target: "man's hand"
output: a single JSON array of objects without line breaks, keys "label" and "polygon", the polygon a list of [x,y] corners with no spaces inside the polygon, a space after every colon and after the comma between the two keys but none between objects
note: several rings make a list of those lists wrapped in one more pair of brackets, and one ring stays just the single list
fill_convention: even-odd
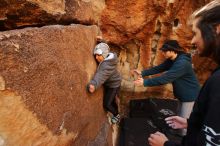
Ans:
[{"label": "man's hand", "polygon": [[141,77],[138,78],[138,79],[134,81],[134,84],[138,86],[143,86],[144,79]]},{"label": "man's hand", "polygon": [[138,69],[134,69],[129,72],[134,76],[137,75],[137,76],[141,76],[141,71],[137,70]]},{"label": "man's hand", "polygon": [[155,133],[150,135],[150,137],[148,139],[149,145],[152,146],[164,146],[164,144],[168,139],[163,133],[157,132]]},{"label": "man's hand", "polygon": [[174,129],[182,129],[187,128],[188,124],[187,123],[187,119],[177,116],[172,116],[165,119],[165,120],[168,125]]},{"label": "man's hand", "polygon": [[95,91],[95,86],[91,84],[89,84],[88,87],[89,92],[92,93]]}]

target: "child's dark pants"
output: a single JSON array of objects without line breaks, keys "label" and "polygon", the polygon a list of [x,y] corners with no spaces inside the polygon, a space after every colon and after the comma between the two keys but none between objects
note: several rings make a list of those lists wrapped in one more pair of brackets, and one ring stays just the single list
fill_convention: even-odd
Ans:
[{"label": "child's dark pants", "polygon": [[118,106],[116,102],[116,97],[118,94],[120,87],[114,88],[104,87],[104,95],[103,102],[103,106],[105,110],[110,112],[115,116],[119,115],[118,114]]}]

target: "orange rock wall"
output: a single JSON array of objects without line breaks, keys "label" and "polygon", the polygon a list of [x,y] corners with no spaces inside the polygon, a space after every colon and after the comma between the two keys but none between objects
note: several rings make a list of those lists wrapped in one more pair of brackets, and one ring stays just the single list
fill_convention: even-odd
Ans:
[{"label": "orange rock wall", "polygon": [[105,5],[104,0],[54,0],[56,1],[50,0],[18,0],[20,1],[14,0],[1,0],[0,5],[0,31],[5,30],[9,30],[19,28],[23,28],[29,26],[41,26],[55,24],[61,24],[68,25],[72,23],[77,23],[90,25],[93,24],[98,24],[101,11],[102,11]]},{"label": "orange rock wall", "polygon": [[[87,145],[91,146],[96,145],[112,145],[111,131],[105,114],[102,107],[102,88],[92,95],[88,94],[85,90],[86,83],[92,78],[97,67],[92,54],[92,50],[95,44],[95,36],[102,34],[104,38],[110,45],[112,50],[118,53],[119,57],[119,61],[118,68],[122,75],[123,79],[121,88],[123,92],[129,93],[129,96],[139,93],[142,96],[134,96],[137,97],[149,96],[158,97],[172,97],[172,88],[170,85],[146,88],[140,87],[135,87],[133,83],[134,77],[130,77],[129,70],[136,68],[141,70],[161,63],[164,59],[158,49],[166,39],[177,39],[183,47],[187,50],[191,49],[190,40],[192,35],[190,29],[186,24],[189,15],[196,9],[211,0],[130,0],[126,1],[122,0],[58,0],[54,1],[36,0],[1,0],[0,5],[0,40],[0,91],[0,106],[1,125],[0,128],[0,141],[9,146],[46,145],[50,146],[57,145],[71,145],[82,146]],[[215,66],[209,59],[200,59],[197,55],[193,57],[193,62],[198,78],[202,84]],[[72,24],[83,24],[81,25],[70,25]]]},{"label": "orange rock wall", "polygon": [[0,123],[1,121],[0,127],[0,131],[1,135],[0,137],[1,145],[8,146],[28,146],[32,145],[47,146],[70,146],[77,136],[77,135],[72,132],[67,134],[66,130],[62,130],[60,134],[58,135],[54,134],[44,125],[39,122],[38,119],[35,114],[34,114],[28,110],[27,109],[24,102],[23,101],[20,96],[18,96],[13,93],[9,91],[0,91],[0,117],[1,115]]},{"label": "orange rock wall", "polygon": [[[117,51],[120,56],[120,61],[119,68],[123,76],[122,88],[124,91],[135,92],[143,92],[149,95],[153,96],[155,95],[159,97],[172,97],[172,88],[170,85],[157,87],[147,87],[149,88],[134,87],[133,82],[134,78],[130,76],[129,71],[134,68],[138,68],[140,70],[151,67],[160,63],[164,60],[163,55],[158,51],[165,39],[177,39],[187,52],[191,47],[190,43],[192,35],[191,30],[187,24],[188,16],[195,10],[209,1],[210,0],[198,0],[194,1],[188,0],[166,0],[162,1],[154,0],[131,0],[127,1],[121,0],[107,0],[105,5],[107,5],[102,14],[101,19],[101,28],[104,38],[112,45],[112,49]],[[205,65],[203,69],[198,68],[205,63],[202,62],[211,62],[206,59],[202,59],[203,61],[197,55],[193,59],[193,63],[195,67],[195,70],[201,83],[202,84],[212,69],[214,65],[211,67]]]},{"label": "orange rock wall", "polygon": [[[46,132],[45,135],[48,135],[48,139],[63,137],[63,144],[59,144],[59,140],[48,140],[48,144],[42,145],[46,146],[60,145],[65,146],[64,143],[79,146],[88,144],[86,143],[92,143],[98,139],[107,143],[107,138],[111,137],[110,130],[106,115],[102,107],[102,88],[93,94],[86,93],[86,85],[92,77],[96,69],[97,65],[92,54],[93,48],[95,44],[95,38],[98,32],[98,28],[94,26],[73,25],[69,26],[54,25],[56,26],[48,26],[40,28],[30,28],[0,32],[0,63],[1,89],[15,93],[18,96],[1,94],[1,99],[4,106],[4,110],[0,110],[0,115],[8,118],[1,122],[0,133],[3,137],[4,141],[12,146],[30,146],[39,143],[43,143],[44,139],[37,139],[45,134],[40,131]],[[22,136],[32,137],[31,136],[35,129],[26,130],[30,125],[36,128],[37,135],[28,140]],[[26,113],[28,114],[21,124],[16,124],[24,117]],[[66,131],[67,135],[61,135],[62,131]],[[19,132],[23,133],[15,137],[14,135]],[[13,127],[16,127],[16,133],[13,133]],[[15,103],[10,102],[15,97]],[[16,125],[11,124],[9,125],[6,123],[13,123],[13,120]],[[17,110],[17,113],[9,115]],[[16,105],[13,109],[11,104]],[[5,109],[9,114],[4,113]],[[44,127],[41,131],[40,127]],[[103,131],[103,128],[108,130]],[[10,100],[5,99],[10,98]]]}]

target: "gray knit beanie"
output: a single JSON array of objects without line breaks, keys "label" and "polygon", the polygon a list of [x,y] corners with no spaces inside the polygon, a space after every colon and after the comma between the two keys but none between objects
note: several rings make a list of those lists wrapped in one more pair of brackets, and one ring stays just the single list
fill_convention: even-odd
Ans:
[{"label": "gray knit beanie", "polygon": [[105,43],[100,43],[96,45],[94,51],[94,56],[96,54],[101,55],[105,58],[106,58],[110,50],[109,46]]}]

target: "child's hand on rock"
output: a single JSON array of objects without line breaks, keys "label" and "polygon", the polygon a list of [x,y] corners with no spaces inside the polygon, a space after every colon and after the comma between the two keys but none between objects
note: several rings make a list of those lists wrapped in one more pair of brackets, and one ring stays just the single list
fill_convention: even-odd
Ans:
[{"label": "child's hand on rock", "polygon": [[92,93],[95,91],[95,86],[91,84],[89,84],[88,87],[89,92]]}]

